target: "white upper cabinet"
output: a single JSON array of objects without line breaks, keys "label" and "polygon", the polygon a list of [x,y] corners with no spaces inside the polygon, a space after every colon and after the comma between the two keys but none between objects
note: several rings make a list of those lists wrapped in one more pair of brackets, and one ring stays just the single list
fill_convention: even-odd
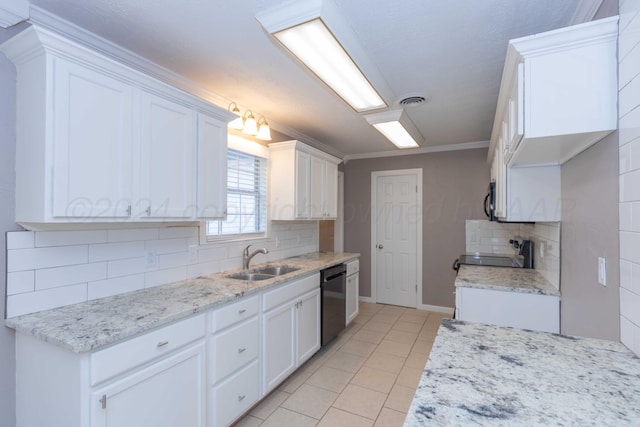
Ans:
[{"label": "white upper cabinet", "polygon": [[32,25],[1,45],[0,50],[16,65],[17,77],[16,212],[16,221],[30,228],[39,228],[38,224],[91,222],[178,221],[223,217],[226,203],[226,124],[233,116],[225,110],[170,86],[52,32]]},{"label": "white upper cabinet", "polygon": [[141,101],[142,124],[141,128],[142,156],[142,196],[140,205],[142,217],[163,218],[190,218],[193,214],[194,188],[196,115],[192,109],[158,96],[142,92]]},{"label": "white upper cabinet", "polygon": [[278,220],[298,220],[337,219],[337,187],[338,165],[341,160],[328,154],[297,141],[270,144],[270,193],[271,219]]},{"label": "white upper cabinet", "polygon": [[505,160],[510,167],[536,165],[559,165],[575,156],[617,128],[617,29],[618,17],[613,17],[513,40],[509,42],[492,136],[492,147],[497,146],[502,121],[506,120],[508,124],[507,151]]},{"label": "white upper cabinet", "polygon": [[197,210],[196,214],[198,218],[226,218],[227,182],[227,124],[223,121],[204,114],[198,114],[197,163],[198,176],[197,185]]},{"label": "white upper cabinet", "polygon": [[[58,57],[53,63],[52,67],[56,90],[52,93],[53,119],[53,216],[64,218],[125,218],[129,216],[133,189],[131,183],[133,152],[133,90],[127,83]],[[29,184],[37,187],[37,181]]]}]

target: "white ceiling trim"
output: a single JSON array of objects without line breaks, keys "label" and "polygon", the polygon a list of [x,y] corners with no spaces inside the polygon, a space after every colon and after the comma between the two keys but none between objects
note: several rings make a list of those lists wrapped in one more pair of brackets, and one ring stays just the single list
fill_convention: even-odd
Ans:
[{"label": "white ceiling trim", "polygon": [[[37,6],[31,5],[30,14],[30,22],[62,35],[82,45],[90,48],[110,58],[118,61],[132,68],[220,107],[226,109],[232,101],[211,91],[179,74],[157,64],[125,48],[84,29]],[[269,124],[272,128],[286,135],[306,143],[318,149],[340,158],[345,157],[343,153],[294,129],[270,119]],[[240,109],[246,110],[251,108],[239,104]]]},{"label": "white ceiling trim", "polygon": [[390,151],[369,153],[350,155],[346,155],[343,159],[345,163],[351,160],[390,157],[408,155],[425,154],[429,153],[464,150],[471,149],[488,148],[490,141],[478,141],[474,142],[425,147],[423,147],[412,149],[396,150]]},{"label": "white ceiling trim", "polygon": [[587,22],[593,20],[593,18],[602,4],[604,0],[583,0],[579,5],[575,12],[571,21],[568,25],[574,25]]}]

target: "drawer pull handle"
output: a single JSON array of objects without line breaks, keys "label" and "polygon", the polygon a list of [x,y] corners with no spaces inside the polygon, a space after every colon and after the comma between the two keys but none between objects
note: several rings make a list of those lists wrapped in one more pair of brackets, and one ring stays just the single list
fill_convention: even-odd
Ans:
[{"label": "drawer pull handle", "polygon": [[246,311],[246,309],[241,309],[237,312],[240,314],[244,314]]},{"label": "drawer pull handle", "polygon": [[245,399],[246,397],[246,395],[241,395],[239,396],[238,397],[238,401],[241,401]]},{"label": "drawer pull handle", "polygon": [[169,344],[169,341],[160,341],[162,342],[158,342],[157,345],[158,348],[163,347]]},{"label": "drawer pull handle", "polygon": [[238,353],[242,353],[246,351],[246,348],[239,348],[238,351]]}]

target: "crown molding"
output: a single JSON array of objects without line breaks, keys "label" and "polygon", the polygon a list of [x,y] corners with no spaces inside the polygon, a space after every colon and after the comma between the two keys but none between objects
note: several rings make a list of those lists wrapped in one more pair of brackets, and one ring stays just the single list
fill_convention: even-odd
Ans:
[{"label": "crown molding", "polygon": [[489,141],[476,141],[478,142],[473,142],[434,146],[390,151],[359,154],[352,154],[344,156],[344,161],[345,163],[351,160],[355,160],[377,158],[391,157],[409,155],[427,154],[430,153],[454,151],[485,148],[489,148]]}]

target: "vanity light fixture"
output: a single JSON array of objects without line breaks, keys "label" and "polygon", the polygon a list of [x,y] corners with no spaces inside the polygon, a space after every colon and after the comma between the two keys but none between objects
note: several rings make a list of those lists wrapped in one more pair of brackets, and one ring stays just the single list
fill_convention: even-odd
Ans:
[{"label": "vanity light fixture", "polygon": [[288,2],[262,13],[257,16],[262,26],[290,52],[357,112],[361,112],[388,107],[377,90],[365,76],[356,62],[371,69],[375,68],[370,62],[353,34],[349,25],[345,23],[338,10],[330,0],[299,0],[295,2]]},{"label": "vanity light fixture", "polygon": [[256,138],[267,141],[271,141],[272,137],[271,139],[270,127],[264,117],[261,117],[258,122],[258,131],[256,137]]},{"label": "vanity light fixture", "polygon": [[232,113],[238,116],[228,124],[228,127],[232,129],[238,130],[242,130],[244,126],[243,119],[241,115],[241,113],[236,103],[232,101],[229,105],[228,110]]},{"label": "vanity light fixture", "polygon": [[411,148],[419,147],[419,142],[424,140],[411,121],[406,115],[402,109],[397,110],[392,110],[374,114],[364,115],[365,119],[389,140],[400,149]]},{"label": "vanity light fixture", "polygon": [[244,133],[249,135],[254,136],[258,133],[257,124],[255,117],[253,115],[251,110],[246,110],[242,117],[244,125],[242,131]]}]

